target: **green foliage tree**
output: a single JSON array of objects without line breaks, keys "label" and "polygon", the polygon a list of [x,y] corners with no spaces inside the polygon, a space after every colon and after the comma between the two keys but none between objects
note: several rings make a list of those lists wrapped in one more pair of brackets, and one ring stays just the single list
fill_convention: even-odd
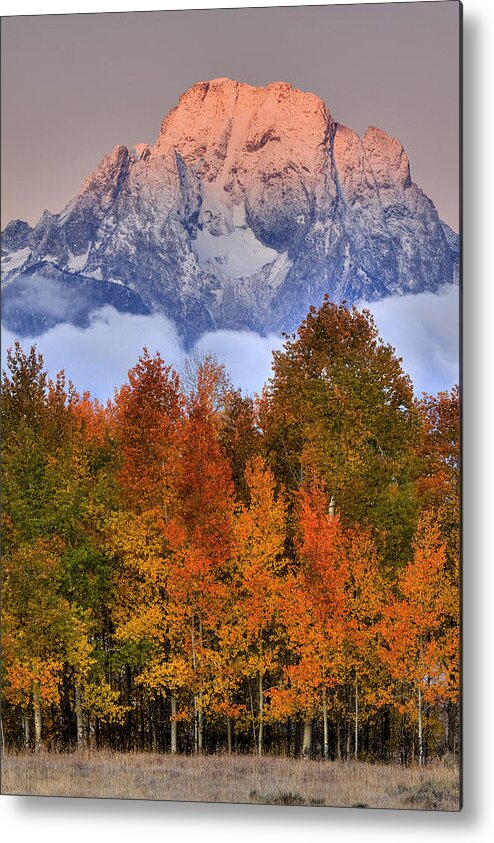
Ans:
[{"label": "green foliage tree", "polygon": [[419,421],[413,398],[412,385],[390,346],[381,342],[370,312],[335,304],[326,300],[317,312],[313,307],[295,335],[287,338],[283,350],[274,352],[274,373],[266,388],[260,404],[260,418],[266,452],[277,477],[290,489],[296,490],[304,478],[321,477],[327,493],[335,499],[337,509],[344,524],[358,523],[372,527],[378,537],[386,540],[386,559],[392,563],[406,554],[416,522],[417,509],[414,491],[415,451]]}]

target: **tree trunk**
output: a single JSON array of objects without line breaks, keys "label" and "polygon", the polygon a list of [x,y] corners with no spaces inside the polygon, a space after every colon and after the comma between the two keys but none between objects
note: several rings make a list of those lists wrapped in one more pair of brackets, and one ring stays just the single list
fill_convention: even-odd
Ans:
[{"label": "tree trunk", "polygon": [[150,747],[153,752],[155,752],[158,746],[158,739],[156,727],[156,716],[155,707],[151,698],[148,698],[148,706],[147,704],[150,727]]},{"label": "tree trunk", "polygon": [[175,718],[177,713],[177,705],[175,696],[171,696],[171,707],[170,730],[170,734],[171,754],[177,754],[177,722]]},{"label": "tree trunk", "polygon": [[248,687],[251,715],[253,734],[254,747],[257,747],[257,735],[255,722],[254,707],[252,690],[250,681],[248,681]]},{"label": "tree trunk", "polygon": [[141,751],[144,751],[146,744],[146,726],[145,722],[144,711],[143,694],[141,689],[139,696],[139,702],[138,706],[140,714],[140,738],[139,742]]},{"label": "tree trunk", "polygon": [[198,710],[197,714],[198,732],[198,753],[201,754],[203,750],[203,737],[204,733],[203,722],[202,692],[200,691],[198,697]]},{"label": "tree trunk", "polygon": [[307,759],[311,756],[312,746],[312,718],[305,717],[303,725],[303,733],[302,756],[303,758]]},{"label": "tree trunk", "polygon": [[259,718],[258,741],[258,755],[262,757],[263,751],[263,681],[261,672],[259,674]]},{"label": "tree trunk", "polygon": [[422,711],[422,694],[420,684],[418,686],[418,749],[419,765],[423,765],[423,734]]},{"label": "tree trunk", "polygon": [[24,748],[29,750],[31,742],[31,735],[29,715],[28,713],[22,715],[22,720],[24,739]]},{"label": "tree trunk", "polygon": [[290,716],[287,721],[286,728],[286,735],[287,755],[290,756],[291,754],[291,748],[292,722]]},{"label": "tree trunk", "polygon": [[408,757],[407,754],[406,731],[405,730],[405,719],[403,713],[401,716],[401,760],[402,766],[406,766]]},{"label": "tree trunk", "polygon": [[[198,698],[198,751],[200,755],[203,751],[204,735],[203,697],[203,686],[202,679],[201,677]],[[202,651],[203,637],[202,620],[199,617],[199,641]]]},{"label": "tree trunk", "polygon": [[197,703],[197,696],[195,692],[193,697],[194,711],[194,717],[193,730],[194,734],[193,738],[194,742],[194,753],[197,754],[198,752],[198,726]]},{"label": "tree trunk", "polygon": [[232,724],[231,719],[228,715],[227,718],[227,743],[228,755],[230,756],[232,753]]},{"label": "tree trunk", "polygon": [[74,705],[76,717],[76,722],[77,744],[78,749],[82,749],[84,741],[84,734],[83,717],[81,687],[78,677],[76,675],[75,686],[75,703]]},{"label": "tree trunk", "polygon": [[36,681],[33,686],[33,703],[34,717],[35,739],[35,751],[39,752],[42,745],[42,719],[41,706],[39,694],[39,686]]},{"label": "tree trunk", "polygon": [[326,687],[323,690],[323,755],[325,759],[329,759],[329,742],[328,719],[327,703],[326,692]]},{"label": "tree trunk", "polygon": [[447,744],[448,750],[452,755],[454,760],[456,760],[456,706],[453,702],[448,702],[447,707]]},{"label": "tree trunk", "polygon": [[[198,752],[198,714],[197,695],[196,688],[194,688],[193,703],[194,701],[194,751],[196,755]],[[195,681],[197,676],[197,667],[195,645],[194,624],[195,622],[194,615],[192,615],[191,622],[191,635],[192,653],[194,677]]]},{"label": "tree trunk", "polygon": [[342,759],[341,731],[341,713],[338,707],[337,716],[336,730],[337,734],[337,755],[338,761]]},{"label": "tree trunk", "polygon": [[87,744],[90,750],[96,748],[96,718],[91,717],[89,714],[86,717],[86,724]]},{"label": "tree trunk", "polygon": [[358,757],[359,724],[359,709],[358,686],[358,677],[356,674],[355,679],[355,740],[354,755],[356,761]]}]

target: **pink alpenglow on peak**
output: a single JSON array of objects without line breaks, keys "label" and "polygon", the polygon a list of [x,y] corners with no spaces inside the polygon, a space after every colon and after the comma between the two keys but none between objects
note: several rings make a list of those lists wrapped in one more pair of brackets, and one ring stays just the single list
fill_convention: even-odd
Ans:
[{"label": "pink alpenglow on peak", "polygon": [[132,151],[135,156],[135,160],[146,160],[150,153],[150,147],[148,143],[139,143],[134,146]]},{"label": "pink alpenglow on peak", "polygon": [[399,183],[403,188],[410,186],[411,182],[409,161],[402,144],[397,140],[388,136],[385,132],[374,126],[369,126],[363,136],[362,143],[369,161],[377,184],[382,187],[391,187]]},{"label": "pink alpenglow on peak", "polygon": [[[195,85],[181,97],[178,104],[165,119],[152,153],[166,155],[173,149],[179,153],[188,166],[196,167],[209,181],[214,181],[221,172],[226,183],[232,172],[238,176],[239,171],[248,171],[251,176],[267,165],[278,162],[282,167],[288,156],[311,172],[320,168],[321,146],[333,124],[324,102],[314,95],[300,91],[283,82],[277,82],[264,87],[256,87],[226,79],[217,79]],[[255,156],[248,161],[244,160],[246,151]]]}]

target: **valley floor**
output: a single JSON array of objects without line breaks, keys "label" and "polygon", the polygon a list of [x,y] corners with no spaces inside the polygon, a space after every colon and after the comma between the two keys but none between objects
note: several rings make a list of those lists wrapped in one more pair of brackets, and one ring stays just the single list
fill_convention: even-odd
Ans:
[{"label": "valley floor", "polygon": [[84,753],[62,754],[43,752],[37,755],[25,753],[5,753],[2,758],[1,794],[16,794],[185,801],[352,807],[388,808],[444,811],[458,811],[460,806],[458,765],[435,763],[422,768],[351,762],[321,761],[274,757],[231,756],[176,756],[141,753],[116,754],[104,750]]}]

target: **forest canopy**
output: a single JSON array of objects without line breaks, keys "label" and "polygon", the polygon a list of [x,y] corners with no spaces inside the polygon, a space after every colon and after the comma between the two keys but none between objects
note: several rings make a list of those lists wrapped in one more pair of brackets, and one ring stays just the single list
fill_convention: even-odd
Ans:
[{"label": "forest canopy", "polygon": [[312,309],[300,327],[274,355],[272,376],[259,396],[247,397],[233,387],[226,372],[212,357],[193,362],[180,374],[146,349],[107,405],[77,392],[62,373],[50,381],[37,349],[10,348],[2,385],[3,494],[2,658],[3,731],[7,746],[66,748],[86,746],[183,752],[263,752],[406,762],[457,754],[459,739],[459,389],[414,399],[412,386],[392,348],[381,341],[370,313],[325,301],[319,310]]}]

